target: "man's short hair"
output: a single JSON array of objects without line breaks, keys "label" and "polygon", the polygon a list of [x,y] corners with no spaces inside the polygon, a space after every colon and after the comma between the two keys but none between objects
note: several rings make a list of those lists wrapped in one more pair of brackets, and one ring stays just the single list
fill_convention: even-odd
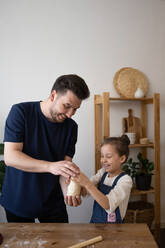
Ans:
[{"label": "man's short hair", "polygon": [[65,94],[69,90],[73,92],[80,100],[83,100],[89,97],[90,93],[89,89],[87,85],[83,79],[77,75],[73,74],[69,74],[67,75],[63,75],[57,78],[52,88],[51,93],[54,89],[57,93],[63,94],[61,95]]}]

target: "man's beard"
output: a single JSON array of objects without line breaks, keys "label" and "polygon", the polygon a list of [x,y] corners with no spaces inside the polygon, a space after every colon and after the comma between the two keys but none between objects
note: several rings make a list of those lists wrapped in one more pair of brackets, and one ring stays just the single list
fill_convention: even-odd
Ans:
[{"label": "man's beard", "polygon": [[50,111],[52,121],[55,122],[59,123],[64,122],[67,117],[63,114],[62,114],[55,112],[54,114],[52,110],[51,113]]}]

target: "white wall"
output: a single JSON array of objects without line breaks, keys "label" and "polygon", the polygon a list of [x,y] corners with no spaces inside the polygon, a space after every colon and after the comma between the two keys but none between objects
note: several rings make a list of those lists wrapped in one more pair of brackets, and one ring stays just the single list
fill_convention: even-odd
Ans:
[{"label": "white wall", "polygon": [[[160,0],[68,0],[0,0],[0,7],[0,123],[0,141],[3,141],[3,136],[5,120],[12,104],[22,101],[40,100],[48,97],[52,85],[55,79],[60,75],[70,73],[75,73],[83,77],[86,81],[91,91],[91,98],[84,102],[79,112],[75,115],[75,119],[79,124],[79,137],[77,145],[77,151],[74,160],[89,177],[94,173],[94,111],[93,100],[94,94],[102,94],[103,91],[110,91],[112,96],[118,96],[113,86],[113,77],[115,72],[121,67],[130,66],[141,70],[148,76],[149,82],[149,90],[148,95],[152,95],[155,92],[161,92],[161,175],[165,173],[164,164],[165,134],[163,127],[165,124],[165,117],[163,111],[165,103],[165,25],[165,1]],[[69,208],[70,222],[88,222],[92,207],[92,199],[86,199],[81,207],[74,209]],[[113,135],[120,134],[121,130],[121,117],[126,116],[126,108],[123,113],[119,107],[118,111],[113,111],[114,119],[112,125]],[[165,223],[165,204],[164,199],[165,187],[165,183],[162,175],[161,180],[161,221]]]}]

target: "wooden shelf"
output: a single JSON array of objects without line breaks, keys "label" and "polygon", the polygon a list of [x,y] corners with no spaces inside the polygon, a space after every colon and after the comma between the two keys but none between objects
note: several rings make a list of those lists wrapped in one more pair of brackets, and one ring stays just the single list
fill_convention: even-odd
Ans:
[{"label": "wooden shelf", "polygon": [[148,143],[150,144],[133,144],[129,145],[129,148],[145,148],[149,147],[154,148],[154,144],[152,143]]},{"label": "wooden shelf", "polygon": [[[146,97],[142,98],[130,98],[116,97],[111,97],[110,96],[109,101],[141,101],[145,103],[149,103],[147,104],[153,103],[153,98],[144,98]],[[96,95],[97,97],[95,101],[95,104],[102,104],[103,102],[103,100],[101,96],[100,95]]]},{"label": "wooden shelf", "polygon": [[155,190],[152,188],[148,190],[143,190],[145,191],[136,189],[136,187],[133,187],[131,193],[131,195],[144,195],[152,193],[155,193]]},{"label": "wooden shelf", "polygon": [[153,98],[125,98],[121,97],[121,98],[110,97],[109,100],[112,101],[110,100],[115,101],[143,101],[149,103],[153,103]]}]

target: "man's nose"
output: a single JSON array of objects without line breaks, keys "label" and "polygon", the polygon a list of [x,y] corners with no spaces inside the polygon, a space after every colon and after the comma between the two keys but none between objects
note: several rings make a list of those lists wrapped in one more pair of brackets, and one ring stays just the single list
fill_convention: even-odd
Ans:
[{"label": "man's nose", "polygon": [[66,116],[69,118],[71,118],[74,113],[74,110],[71,109],[67,111]]}]

